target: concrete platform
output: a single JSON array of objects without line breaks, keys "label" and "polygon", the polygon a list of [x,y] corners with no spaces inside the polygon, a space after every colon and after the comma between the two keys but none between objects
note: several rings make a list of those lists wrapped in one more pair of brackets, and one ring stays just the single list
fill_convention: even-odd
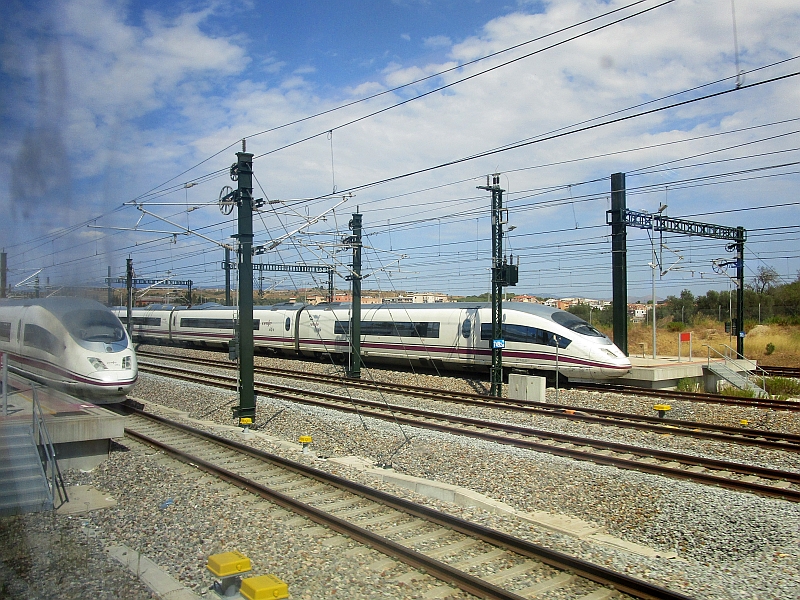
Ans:
[{"label": "concrete platform", "polygon": [[[58,463],[61,469],[79,469],[90,470],[103,462],[108,456],[112,439],[124,437],[125,417],[99,406],[78,400],[67,395],[49,390],[39,389],[36,394],[45,417],[45,423],[56,452]],[[0,407],[0,424],[16,422],[32,423],[32,391],[29,385],[16,382],[10,381],[5,411]]]},{"label": "concrete platform", "polygon": [[[643,357],[630,356],[632,367],[630,372],[616,380],[625,385],[631,385],[648,389],[675,389],[681,379],[694,383],[699,384],[701,390],[709,392],[718,391],[721,379],[708,369],[709,360],[705,358],[692,358],[671,356]],[[743,373],[752,368],[755,362],[747,360],[733,360],[711,359],[711,363],[725,363],[736,372]]]}]

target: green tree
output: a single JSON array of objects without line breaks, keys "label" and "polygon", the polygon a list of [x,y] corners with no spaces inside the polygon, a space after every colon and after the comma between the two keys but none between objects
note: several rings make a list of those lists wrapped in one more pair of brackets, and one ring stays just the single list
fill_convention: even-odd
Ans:
[{"label": "green tree", "polygon": [[690,325],[693,321],[696,309],[694,296],[690,290],[684,289],[681,293],[680,297],[668,296],[665,303],[665,316],[671,316],[673,321],[679,321]]},{"label": "green tree", "polygon": [[576,304],[568,308],[568,312],[569,312],[579,317],[588,322],[590,319],[590,309],[589,305],[585,304]]},{"label": "green tree", "polygon": [[775,304],[775,312],[776,316],[783,316],[795,318],[800,317],[800,278],[797,281],[774,288],[771,293]]},{"label": "green tree", "polygon": [[763,294],[771,289],[780,281],[780,277],[777,271],[771,267],[760,266],[757,271],[757,275],[753,278],[752,289],[758,294]]},{"label": "green tree", "polygon": [[724,321],[728,313],[729,300],[728,302],[729,292],[720,292],[713,290],[708,290],[704,296],[697,297],[696,302],[697,313],[707,317]]}]

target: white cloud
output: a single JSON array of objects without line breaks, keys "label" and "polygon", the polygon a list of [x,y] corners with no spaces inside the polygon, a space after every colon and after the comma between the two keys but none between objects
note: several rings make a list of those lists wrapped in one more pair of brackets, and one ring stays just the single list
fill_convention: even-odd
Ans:
[{"label": "white cloud", "polygon": [[[346,89],[316,83],[323,75],[312,68],[287,64],[277,48],[254,71],[243,71],[250,60],[241,39],[209,37],[202,25],[213,16],[210,9],[185,13],[171,20],[152,13],[139,28],[131,25],[117,4],[95,0],[64,4],[59,42],[68,93],[63,109],[60,128],[75,179],[98,177],[114,168],[125,172],[113,195],[117,202],[131,198],[241,138],[333,107],[347,100],[400,85],[547,33],[621,4],[578,0],[555,1],[538,14],[513,13],[487,22],[478,35],[454,44],[444,35],[424,40],[426,48],[448,48],[447,63],[388,63],[377,82],[374,75]],[[331,191],[333,178],[339,190],[427,167],[551,131],[735,73],[729,1],[686,0],[586,36],[339,130],[336,126],[440,84],[453,81],[565,38],[567,34],[532,44],[408,89],[248,140],[248,150],[261,154],[303,138],[324,134],[256,161],[256,172],[271,198],[313,197]],[[382,201],[386,197],[499,170],[506,174],[516,235],[575,225],[604,225],[608,174],[711,150],[724,144],[716,138],[591,161],[522,171],[516,169],[668,141],[794,116],[800,101],[800,88],[794,79],[661,113],[473,161],[359,192],[357,200],[370,224],[411,220],[420,214],[447,219],[450,199],[466,198],[455,204],[475,210],[474,221],[454,224],[442,234],[461,241],[475,238],[475,221],[486,215],[486,197],[472,182]],[[795,54],[800,17],[796,3],[781,0],[741,1],[736,4],[741,68],[753,68]],[[570,209],[531,210],[522,191],[581,182],[603,177],[592,189],[601,195],[597,203],[576,204],[576,214]],[[44,58],[31,51],[0,53],[5,73],[32,73],[36,64],[55,65],[56,50],[44,47]],[[672,215],[697,213],[697,197],[678,190],[669,191]],[[754,200],[741,192],[702,190],[705,205],[712,206],[712,194],[735,206]],[[205,164],[185,179],[229,166],[238,145]],[[16,137],[1,152],[5,176],[21,143]],[[430,232],[407,230],[403,244],[425,246]],[[191,192],[214,199],[227,175]],[[657,204],[654,194],[632,194],[628,205],[646,208]],[[38,117],[28,101],[38,95],[28,90],[19,105],[27,123]],[[546,268],[533,250],[523,250],[528,271]],[[452,264],[408,269],[451,277]],[[650,181],[665,182],[685,176],[673,167],[671,172],[654,175]],[[559,193],[580,196],[588,187],[575,186]],[[289,75],[276,82],[260,79],[263,73]],[[586,262],[596,268],[606,257],[586,257]],[[746,82],[756,82],[772,72],[749,75]],[[564,232],[558,242],[584,234]],[[86,195],[98,201],[102,194]]]},{"label": "white cloud", "polygon": [[449,37],[442,35],[434,36],[428,37],[423,40],[423,46],[427,48],[442,48],[450,46],[453,43]]}]

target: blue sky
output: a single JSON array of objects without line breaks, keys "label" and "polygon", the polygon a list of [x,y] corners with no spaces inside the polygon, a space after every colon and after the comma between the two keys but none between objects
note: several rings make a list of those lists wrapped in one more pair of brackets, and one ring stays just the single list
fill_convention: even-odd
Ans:
[{"label": "blue sky", "polygon": [[[509,216],[506,250],[520,259],[520,281],[514,293],[611,298],[610,230],[606,223],[611,172],[627,172],[629,208],[652,212],[665,202],[670,216],[749,229],[745,260],[749,279],[762,267],[774,267],[786,283],[800,271],[799,217],[800,77],[766,81],[800,71],[800,6],[789,0],[735,0],[499,2],[416,1],[186,2],[178,3],[72,0],[25,3],[13,0],[0,7],[0,125],[4,142],[0,151],[0,243],[7,253],[12,285],[35,273],[53,285],[98,285],[108,271],[121,275],[130,256],[139,276],[192,279],[197,286],[224,284],[219,262],[235,228],[233,218],[222,215],[215,204],[243,137],[255,159],[256,195],[272,201],[253,218],[257,245],[266,245],[321,214],[327,215],[260,257],[266,263],[332,264],[346,276],[346,253],[338,244],[354,211],[364,214],[366,288],[473,294],[490,290],[489,194],[479,189],[487,173],[501,172]],[[675,266],[657,282],[657,296],[729,288],[730,280],[712,261],[731,258],[720,241],[668,236],[656,241],[664,267]],[[629,299],[650,297],[651,243],[645,231],[629,230]],[[432,168],[517,142],[625,116],[630,119],[442,167]],[[279,276],[261,282],[266,289],[314,285],[312,278]],[[720,92],[725,94],[646,115],[636,113]]]}]

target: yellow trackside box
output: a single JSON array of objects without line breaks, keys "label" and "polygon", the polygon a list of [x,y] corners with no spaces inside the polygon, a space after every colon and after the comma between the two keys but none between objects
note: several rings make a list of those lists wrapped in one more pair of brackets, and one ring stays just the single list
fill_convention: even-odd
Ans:
[{"label": "yellow trackside box", "polygon": [[219,577],[227,577],[247,572],[251,570],[251,562],[249,558],[237,551],[232,551],[209,556],[207,564],[207,568],[215,575]]},{"label": "yellow trackside box", "polygon": [[240,594],[248,600],[269,600],[284,599],[289,597],[288,584],[273,575],[269,574],[243,579],[240,590]]}]

